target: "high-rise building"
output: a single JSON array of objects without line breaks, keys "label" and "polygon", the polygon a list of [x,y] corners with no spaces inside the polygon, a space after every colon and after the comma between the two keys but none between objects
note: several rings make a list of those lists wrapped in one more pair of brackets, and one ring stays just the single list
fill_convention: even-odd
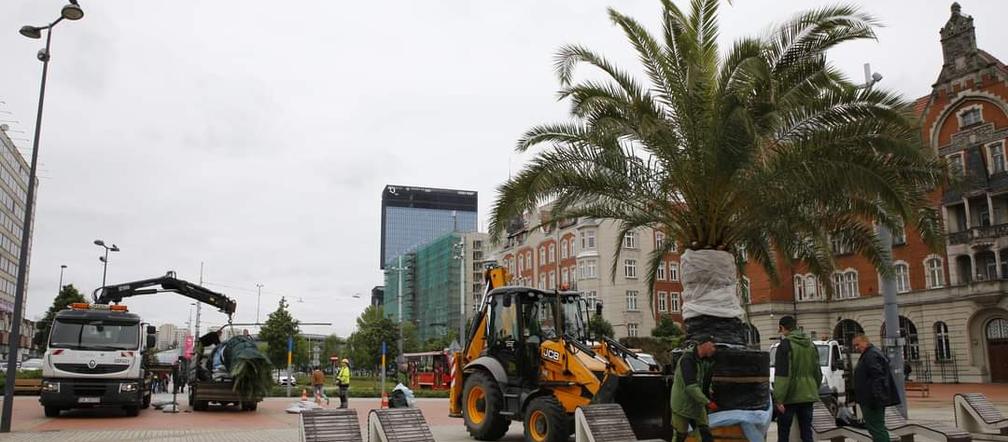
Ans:
[{"label": "high-rise building", "polygon": [[184,345],[185,339],[189,332],[188,328],[180,328],[173,324],[167,323],[158,327],[156,335],[156,346],[157,350],[164,350],[178,348]]},{"label": "high-rise building", "polygon": [[28,182],[29,166],[7,133],[8,127],[3,123],[0,127],[0,208],[0,258],[0,311],[13,312],[17,273],[19,264],[20,246],[24,225],[23,221]]},{"label": "high-rise building", "polygon": [[387,185],[384,189],[382,195],[380,268],[385,269],[391,259],[398,257],[450,232],[472,232],[477,230],[477,192],[473,191]]},{"label": "high-rise building", "polygon": [[459,232],[445,235],[419,247],[414,251],[403,256],[401,269],[398,258],[392,260],[386,268],[385,278],[384,312],[388,318],[398,319],[398,287],[400,270],[403,278],[403,321],[416,324],[418,337],[421,342],[434,338],[439,338],[460,330],[460,321],[466,321],[472,318],[475,306],[481,298],[484,288],[482,281],[486,234],[475,232],[463,233]]}]

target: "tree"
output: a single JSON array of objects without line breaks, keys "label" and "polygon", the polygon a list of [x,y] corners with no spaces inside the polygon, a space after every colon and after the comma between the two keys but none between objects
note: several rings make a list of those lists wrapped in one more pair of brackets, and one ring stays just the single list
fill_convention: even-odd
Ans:
[{"label": "tree", "polygon": [[300,334],[299,323],[291,314],[288,309],[289,305],[283,296],[279,301],[277,310],[269,314],[268,318],[263,325],[258,336],[258,338],[267,344],[266,354],[270,362],[276,367],[287,367],[287,360],[288,338],[296,337]]},{"label": "tree", "polygon": [[334,334],[325,337],[322,346],[322,353],[320,358],[324,364],[327,364],[330,357],[335,356],[341,357],[346,344],[346,340]]},{"label": "tree", "polygon": [[590,332],[593,337],[598,338],[602,336],[606,336],[612,338],[615,334],[612,325],[600,315],[593,315],[590,320],[588,326]]},{"label": "tree", "polygon": [[658,323],[651,333],[652,336],[658,338],[677,338],[682,336],[683,332],[678,323],[672,319],[670,315],[664,314],[660,316]]},{"label": "tree", "polygon": [[402,329],[403,347],[404,352],[408,353],[421,351],[421,345],[416,325],[412,322],[406,322],[401,325]]},{"label": "tree", "polygon": [[381,343],[386,341],[386,363],[394,362],[397,355],[398,324],[390,319],[384,316],[382,309],[378,306],[370,306],[356,319],[356,330],[348,340],[351,359],[357,368],[375,369],[380,365],[381,355]]},{"label": "tree", "polygon": [[[758,37],[740,38],[724,51],[719,50],[718,0],[695,0],[691,11],[683,12],[670,0],[662,0],[662,34],[656,37],[635,20],[611,9],[610,20],[623,31],[641,61],[647,80],[643,82],[588,48],[571,44],[560,49],[554,66],[561,85],[560,97],[570,101],[572,122],[534,126],[518,140],[517,151],[537,150],[525,168],[499,187],[489,230],[493,238],[500,238],[511,220],[533,210],[544,201],[552,201],[552,219],[584,217],[616,220],[620,237],[636,228],[652,228],[669,238],[648,258],[648,285],[653,288],[658,264],[677,243],[690,250],[723,250],[735,255],[738,266],[740,249],[778,283],[778,266],[802,263],[823,281],[831,281],[836,247],[866,256],[885,277],[892,273],[889,254],[876,234],[875,224],[894,229],[901,225],[913,225],[928,245],[939,251],[943,242],[940,218],[928,199],[928,192],[944,182],[944,163],[923,147],[911,104],[895,93],[876,87],[860,87],[827,60],[827,51],[844,42],[875,38],[876,19],[850,6],[828,6],[799,14]],[[575,66],[597,67],[605,79],[574,80]],[[832,283],[822,286],[832,294]]]},{"label": "tree", "polygon": [[57,312],[66,308],[73,303],[86,303],[87,301],[81,293],[71,284],[67,284],[62,287],[44,316],[36,325],[36,332],[32,340],[33,346],[41,351],[46,349],[49,336],[54,317]]}]

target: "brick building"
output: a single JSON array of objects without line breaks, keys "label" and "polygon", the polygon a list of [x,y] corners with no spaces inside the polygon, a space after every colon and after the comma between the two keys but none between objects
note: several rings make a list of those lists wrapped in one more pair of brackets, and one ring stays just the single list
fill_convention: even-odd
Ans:
[{"label": "brick building", "polygon": [[[915,108],[920,117],[924,145],[946,159],[952,171],[964,177],[962,185],[952,186],[934,194],[934,203],[941,207],[947,233],[947,251],[938,255],[927,249],[912,228],[895,233],[893,252],[900,309],[900,330],[907,343],[903,354],[920,380],[938,382],[1008,382],[1008,194],[1008,165],[1005,148],[1008,137],[1008,68],[991,54],[977,48],[973,18],[962,14],[959,4],[952,4],[951,17],[939,33],[944,62],[930,94],[917,100]],[[846,340],[854,333],[863,332],[880,342],[883,328],[883,307],[879,276],[865,259],[844,253],[843,244],[835,244],[837,272],[830,281],[820,281],[805,272],[802,266],[782,267],[780,284],[772,287],[766,275],[755,265],[747,265],[745,273],[750,282],[751,304],[746,306],[755,329],[763,338],[760,346],[767,348],[776,332],[776,321],[783,314],[796,314],[804,328],[820,336]],[[834,284],[834,299],[826,299],[822,283]]]}]

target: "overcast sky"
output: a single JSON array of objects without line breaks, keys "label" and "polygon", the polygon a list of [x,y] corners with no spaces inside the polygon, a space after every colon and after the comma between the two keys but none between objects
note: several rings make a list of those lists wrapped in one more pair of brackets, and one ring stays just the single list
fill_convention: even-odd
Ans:
[{"label": "overcast sky", "polygon": [[[349,334],[373,287],[383,282],[378,268],[381,186],[395,184],[479,190],[481,227],[485,225],[495,188],[522,164],[512,145],[524,130],[537,123],[564,119],[567,105],[556,101],[552,56],[563,43],[583,43],[636,70],[635,57],[620,33],[608,22],[605,8],[611,4],[657,31],[658,0],[482,1],[187,1],[80,0],[87,15],[80,21],[60,23],[54,35],[40,154],[40,180],[28,299],[28,317],[39,318],[57,292],[60,264],[68,265],[64,280],[89,293],[101,283],[99,237],[123,250],[110,256],[109,283],[154,277],[170,269],[196,282],[202,260],[208,285],[238,299],[237,323],[255,320],[256,283],[263,283],[262,318],[286,295],[296,317],[305,322],[333,322],[333,327],[304,327],[305,332]],[[929,0],[855,1],[884,22],[878,41],[847,45],[831,54],[836,64],[858,79],[865,61],[884,76],[883,84],[913,98],[928,94],[942,64],[938,31],[948,18],[950,2]],[[20,25],[44,23],[58,16],[62,0],[5,0],[0,10],[0,105],[0,119],[21,120],[11,128],[27,155],[35,114],[41,65],[34,56],[44,42],[19,36]],[[759,32],[803,8],[825,5],[827,1],[738,0],[722,8],[721,27],[724,42]],[[1008,10],[1003,0],[962,0],[963,13],[975,16],[978,46],[1008,60],[1008,40],[999,22]],[[152,322],[186,323],[190,300],[176,295],[164,294],[129,301],[130,308]],[[204,309],[208,323],[223,323],[224,315]]]}]

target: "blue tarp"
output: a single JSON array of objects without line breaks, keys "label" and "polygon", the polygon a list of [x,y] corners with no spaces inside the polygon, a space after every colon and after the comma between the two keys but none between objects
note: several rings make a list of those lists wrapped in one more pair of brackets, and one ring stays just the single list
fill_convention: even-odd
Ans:
[{"label": "blue tarp", "polygon": [[740,425],[746,437],[750,441],[763,442],[765,439],[766,432],[772,417],[772,402],[767,400],[767,410],[728,410],[711,413],[708,417],[710,428],[736,425]]}]

